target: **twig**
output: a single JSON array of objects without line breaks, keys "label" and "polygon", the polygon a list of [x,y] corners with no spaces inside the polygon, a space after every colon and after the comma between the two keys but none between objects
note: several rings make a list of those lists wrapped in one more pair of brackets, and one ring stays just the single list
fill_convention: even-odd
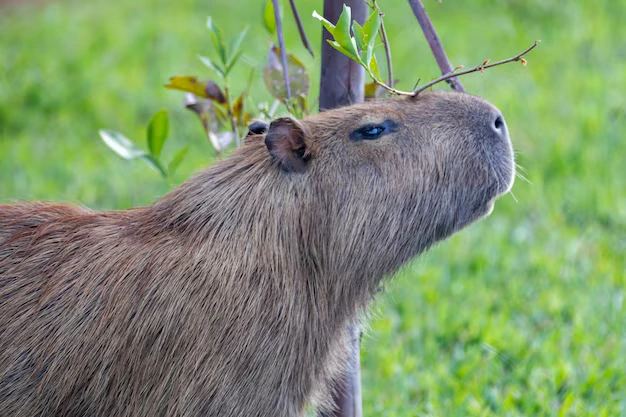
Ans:
[{"label": "twig", "polygon": [[388,85],[393,88],[394,84],[390,46],[386,33],[383,19],[384,15],[376,3],[376,0],[372,0],[372,8],[379,12],[380,20],[380,33],[382,41],[384,46],[386,57],[388,73]]},{"label": "twig", "polygon": [[394,94],[401,95],[406,95],[410,96],[414,95],[413,92],[409,92],[400,90],[398,90],[389,86],[383,82],[379,80],[372,76],[372,80],[378,85],[390,92]]},{"label": "twig", "polygon": [[280,13],[279,4],[278,0],[272,0],[274,10],[276,25],[277,35],[279,44],[281,60],[282,61],[284,81],[285,81],[286,93],[287,99],[291,99],[291,91],[289,78],[287,64],[287,58],[286,51],[284,43],[284,37],[281,18]]},{"label": "twig", "polygon": [[389,86],[383,82],[377,79],[370,73],[374,82],[385,89],[394,94],[410,96],[415,96],[438,83],[456,77],[479,71],[484,72],[485,69],[504,64],[515,61],[520,61],[526,66],[526,62],[524,56],[538,45],[542,41],[538,40],[534,42],[534,44],[515,56],[497,62],[491,63],[489,59],[483,62],[482,64],[468,70],[457,72],[456,71],[463,68],[463,66],[458,66],[448,73],[431,81],[419,88],[413,91],[404,91],[398,90]]},{"label": "twig", "polygon": [[297,8],[295,4],[295,0],[290,0],[290,4],[292,11],[300,36],[302,42],[304,47],[309,51],[310,55],[314,58],[314,53],[310,45],[300,18]]},{"label": "twig", "polygon": [[462,68],[462,66],[458,67],[436,79],[424,85],[418,89],[413,91],[413,95],[417,95],[421,92],[442,81],[451,79],[452,78],[479,71],[484,72],[485,69],[515,61],[521,61],[526,66],[526,62],[522,57],[536,47],[541,41],[537,40],[529,47],[522,52],[510,58],[491,63],[487,60],[480,65],[470,69],[456,73],[455,70]]},{"label": "twig", "polygon": [[224,93],[226,102],[228,109],[228,114],[231,124],[231,129],[234,135],[235,139],[236,146],[239,147],[240,145],[240,138],[238,130],[237,123],[235,116],[232,110],[229,89],[226,78],[224,78],[225,85],[224,86]]},{"label": "twig", "polygon": [[[421,0],[409,0],[409,3],[422,29],[435,58],[441,70],[442,74],[447,75],[453,72],[453,68],[446,54],[441,42],[431,21],[426,12]],[[462,92],[466,92],[466,91],[458,79],[454,76],[446,78],[446,80],[453,90]]]}]

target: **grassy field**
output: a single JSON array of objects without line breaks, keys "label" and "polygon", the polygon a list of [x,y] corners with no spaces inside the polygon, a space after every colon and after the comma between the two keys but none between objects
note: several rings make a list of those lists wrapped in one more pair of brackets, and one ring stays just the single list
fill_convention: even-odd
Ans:
[{"label": "grassy field", "polygon": [[[513,190],[518,202],[509,195],[497,204],[494,215],[451,238],[408,266],[381,296],[362,344],[364,415],[369,416],[607,416],[626,416],[626,271],[626,2],[610,0],[563,2],[527,0],[425,1],[454,64],[476,65],[487,58],[506,58],[541,38],[544,43],[528,57],[529,66],[509,65],[463,79],[467,89],[497,104],[506,116],[520,163],[531,183],[518,180]],[[171,74],[209,74],[195,56],[212,52],[204,21],[210,14],[231,37],[245,25],[251,26],[245,49],[249,61],[262,63],[269,41],[262,28],[262,1],[223,2],[186,0],[83,1],[63,0],[0,7],[0,202],[35,199],[75,201],[97,209],[123,208],[151,202],[170,187],[145,165],[120,160],[99,141],[96,130],[105,127],[121,131],[143,144],[145,124],[156,110],[170,110],[172,139],[163,153],[188,144],[193,150],[174,180],[180,182],[215,159],[194,116],[180,107],[182,95],[161,87]],[[379,0],[387,19],[397,77],[406,90],[420,77],[424,80],[437,76],[437,69],[406,2]],[[308,16],[322,2],[298,1],[316,51],[320,46],[319,24]],[[295,36],[288,37],[288,47],[311,69],[314,92],[320,63],[308,57]],[[267,99],[260,79],[253,85],[254,100]],[[236,75],[240,89],[249,68],[243,66]],[[295,27],[288,21],[287,30],[295,35]]]}]

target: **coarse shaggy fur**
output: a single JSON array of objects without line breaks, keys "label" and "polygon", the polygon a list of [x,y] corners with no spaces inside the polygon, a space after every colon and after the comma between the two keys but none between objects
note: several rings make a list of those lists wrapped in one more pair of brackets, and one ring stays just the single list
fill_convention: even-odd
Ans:
[{"label": "coarse shaggy fur", "polygon": [[[362,314],[383,279],[431,245],[490,212],[495,198],[509,190],[513,177],[513,157],[505,126],[494,130],[497,109],[477,97],[455,93],[427,93],[418,97],[370,102],[326,112],[298,121],[283,118],[272,123],[267,133],[249,135],[244,146],[165,195],[150,206],[121,211],[99,212],[71,206],[35,203],[0,205],[0,416],[114,417],[199,416],[215,417],[301,417],[307,404],[328,408],[328,388],[343,369],[347,341],[346,324]],[[394,129],[376,140],[353,140],[355,128],[392,121]]]}]

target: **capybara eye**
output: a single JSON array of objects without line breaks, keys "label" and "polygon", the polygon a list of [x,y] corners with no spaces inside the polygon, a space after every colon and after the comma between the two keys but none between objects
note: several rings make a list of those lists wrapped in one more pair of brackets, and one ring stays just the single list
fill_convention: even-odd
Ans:
[{"label": "capybara eye", "polygon": [[378,124],[368,124],[352,132],[349,139],[356,141],[365,140],[373,140],[377,139],[385,134],[389,133],[394,131],[397,126],[396,122],[389,120],[387,120],[382,123]]}]

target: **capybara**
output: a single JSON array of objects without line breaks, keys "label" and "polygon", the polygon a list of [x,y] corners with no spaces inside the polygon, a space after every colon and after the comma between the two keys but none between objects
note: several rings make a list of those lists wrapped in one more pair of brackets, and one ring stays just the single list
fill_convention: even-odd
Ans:
[{"label": "capybara", "polygon": [[279,117],[266,128],[257,125],[240,148],[148,206],[119,211],[99,212],[73,206],[35,203],[0,205],[0,412],[1,416],[114,417],[200,416],[209,417],[301,417],[306,407],[328,408],[329,386],[342,372],[346,354],[346,324],[362,316],[383,280],[420,252],[490,212],[496,198],[510,190],[514,176],[513,153],[504,121],[498,109],[481,99],[467,94],[434,92],[406,98],[380,100],[328,111],[299,120]]}]

